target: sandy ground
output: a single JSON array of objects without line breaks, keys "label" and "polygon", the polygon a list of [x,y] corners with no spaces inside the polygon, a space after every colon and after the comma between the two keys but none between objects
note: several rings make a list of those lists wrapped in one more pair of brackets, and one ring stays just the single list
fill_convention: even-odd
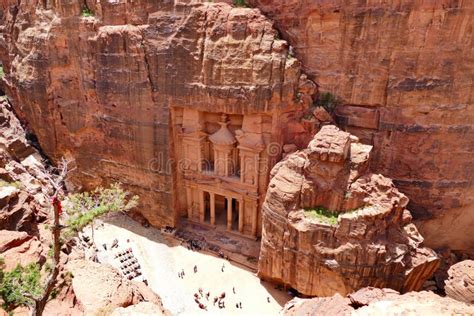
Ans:
[{"label": "sandy ground", "polygon": [[[152,228],[145,228],[127,217],[122,215],[104,221],[95,231],[95,240],[97,245],[105,244],[110,245],[116,237],[119,241],[119,248],[131,247],[142,268],[144,276],[148,281],[149,286],[162,298],[164,306],[175,315],[278,315],[282,307],[291,297],[285,292],[276,290],[273,285],[262,281],[253,273],[226,260],[202,253],[189,250],[174,239],[162,235],[159,230]],[[198,293],[199,288],[202,288],[204,293],[210,292],[209,301],[204,297],[199,300],[207,306],[207,311],[201,310],[194,300],[194,293]],[[225,309],[220,309],[213,305],[213,297],[218,296],[225,291]],[[111,257],[110,252],[106,254],[102,247],[98,247],[102,253],[100,257]],[[182,271],[186,272],[184,278],[179,278],[178,273]],[[242,305],[242,310],[234,306],[240,301]],[[196,264],[198,272],[194,274],[193,269]],[[221,271],[223,265],[225,272]]]}]

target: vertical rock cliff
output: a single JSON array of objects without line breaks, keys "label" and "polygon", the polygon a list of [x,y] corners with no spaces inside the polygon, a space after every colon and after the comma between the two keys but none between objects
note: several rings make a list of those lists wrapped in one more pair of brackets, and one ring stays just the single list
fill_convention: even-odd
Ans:
[{"label": "vertical rock cliff", "polygon": [[251,4],[259,8],[272,19],[284,38],[293,46],[295,56],[302,61],[305,70],[318,85],[321,91],[330,91],[342,100],[335,113],[339,124],[365,142],[374,145],[373,169],[392,178],[402,192],[410,198],[410,207],[429,245],[436,247],[446,246],[463,251],[474,250],[474,240],[466,233],[474,223],[474,171],[472,161],[474,150],[473,72],[474,68],[473,34],[474,20],[474,2],[462,0],[441,0],[437,1],[409,0],[368,1],[364,0],[248,0]]},{"label": "vertical rock cliff", "polygon": [[[142,197],[140,210],[153,225],[175,225],[177,217],[175,200],[180,193],[175,191],[175,173],[179,162],[174,160],[171,108],[180,107],[205,111],[238,114],[266,113],[277,118],[284,114],[288,121],[312,100],[304,90],[304,85],[315,86],[301,75],[300,62],[288,55],[288,44],[279,38],[270,21],[256,9],[235,8],[223,3],[199,3],[141,0],[137,1],[80,1],[2,2],[2,34],[0,40],[0,57],[5,70],[4,84],[17,112],[29,123],[29,127],[35,132],[46,154],[55,160],[64,155],[74,157],[79,167],[72,180],[77,187],[88,188],[110,181],[120,181]],[[284,125],[275,127],[275,141],[282,142]],[[83,12],[86,2],[89,9]]]}]

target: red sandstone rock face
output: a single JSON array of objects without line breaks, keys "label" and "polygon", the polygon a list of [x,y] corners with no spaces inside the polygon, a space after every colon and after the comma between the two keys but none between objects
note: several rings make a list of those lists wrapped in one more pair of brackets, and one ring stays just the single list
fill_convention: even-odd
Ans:
[{"label": "red sandstone rock face", "polygon": [[[248,0],[275,22],[276,26],[293,47],[296,57],[300,59],[309,77],[316,81],[322,91],[330,91],[342,99],[344,106],[337,107],[336,114],[339,124],[366,142],[374,145],[373,169],[393,179],[400,190],[410,198],[410,207],[429,246],[434,247],[444,246],[463,251],[474,251],[474,239],[464,233],[474,225],[474,197],[472,158],[474,151],[474,113],[472,109],[474,61],[472,38],[474,2],[454,0],[426,1],[420,0],[401,1],[397,0],[380,1],[269,0]],[[445,227],[457,227],[456,232]]]},{"label": "red sandstone rock face", "polygon": [[5,261],[5,269],[8,271],[14,269],[19,264],[24,266],[33,263],[38,263],[42,264],[46,261],[45,252],[41,243],[37,238],[27,234],[26,232],[18,232],[14,231],[0,230],[0,252]]},{"label": "red sandstone rock face", "polygon": [[[345,295],[365,286],[386,287],[405,292],[419,289],[438,267],[439,261],[435,252],[422,246],[423,239],[412,222],[410,213],[406,208],[409,199],[397,190],[390,179],[366,171],[370,156],[371,146],[354,143],[355,138],[333,126],[324,126],[309,144],[308,149],[291,154],[274,167],[263,209],[263,229],[258,271],[260,277],[282,283],[306,295],[317,296],[328,296],[338,293]],[[322,208],[328,210],[322,216],[313,217],[304,210]],[[338,215],[337,223],[331,222],[328,215],[332,213]]]},{"label": "red sandstone rock face", "polygon": [[75,185],[86,189],[108,182],[120,180],[141,197],[140,210],[151,223],[158,226],[176,224],[174,181],[173,173],[180,162],[173,161],[174,143],[171,132],[170,107],[198,108],[202,111],[240,114],[259,113],[277,114],[284,118],[283,122],[294,122],[293,128],[276,127],[275,138],[289,140],[306,134],[297,117],[300,109],[308,106],[315,86],[302,75],[299,62],[289,56],[286,42],[278,39],[271,22],[256,9],[235,8],[223,3],[193,3],[141,0],[137,1],[87,1],[95,16],[82,18],[80,2],[62,1],[48,2],[46,11],[42,3],[3,1],[3,32],[0,41],[0,56],[6,72],[5,84],[18,112],[25,118],[37,135],[45,153],[56,160],[63,155],[76,158],[78,170],[73,179]]}]

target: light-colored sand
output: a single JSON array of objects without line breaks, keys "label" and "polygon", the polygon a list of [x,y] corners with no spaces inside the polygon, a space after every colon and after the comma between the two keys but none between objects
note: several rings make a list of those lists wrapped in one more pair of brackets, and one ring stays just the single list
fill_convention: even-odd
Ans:
[{"label": "light-colored sand", "polygon": [[[283,306],[291,297],[285,292],[276,290],[273,285],[263,282],[252,272],[232,264],[226,260],[209,255],[189,250],[181,245],[177,241],[161,235],[159,230],[152,228],[145,228],[125,216],[121,215],[105,221],[103,225],[95,231],[95,240],[97,245],[105,244],[110,245],[116,237],[119,241],[119,247],[131,247],[140,264],[150,287],[161,296],[164,306],[175,315],[277,315]],[[203,289],[204,293],[210,292],[209,302],[205,297],[199,300],[207,306],[207,311],[202,311],[194,301],[194,293],[198,293],[199,288]],[[213,305],[213,297],[218,296],[225,291],[225,310]],[[185,273],[184,279],[179,278],[178,274],[183,268]],[[235,303],[242,302],[242,309],[236,308]],[[193,272],[194,265],[198,267],[198,273]],[[232,294],[234,286],[237,294]],[[98,247],[102,253],[104,248]],[[224,264],[224,272],[220,271]],[[270,297],[270,304],[266,299]]]}]

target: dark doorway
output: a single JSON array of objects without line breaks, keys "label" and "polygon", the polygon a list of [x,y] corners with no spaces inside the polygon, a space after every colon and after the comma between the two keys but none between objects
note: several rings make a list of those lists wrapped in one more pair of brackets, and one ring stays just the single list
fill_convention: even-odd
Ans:
[{"label": "dark doorway", "polygon": [[233,209],[232,216],[232,230],[238,231],[239,227],[238,228],[239,222],[239,210],[240,204],[236,199],[232,199],[232,205]]},{"label": "dark doorway", "polygon": [[215,197],[215,214],[216,218],[215,222],[216,226],[219,226],[226,227],[227,223],[227,200],[224,196],[216,194]]},{"label": "dark doorway", "polygon": [[210,196],[209,192],[204,192],[204,214],[205,214],[204,218],[204,222],[210,223]]}]

